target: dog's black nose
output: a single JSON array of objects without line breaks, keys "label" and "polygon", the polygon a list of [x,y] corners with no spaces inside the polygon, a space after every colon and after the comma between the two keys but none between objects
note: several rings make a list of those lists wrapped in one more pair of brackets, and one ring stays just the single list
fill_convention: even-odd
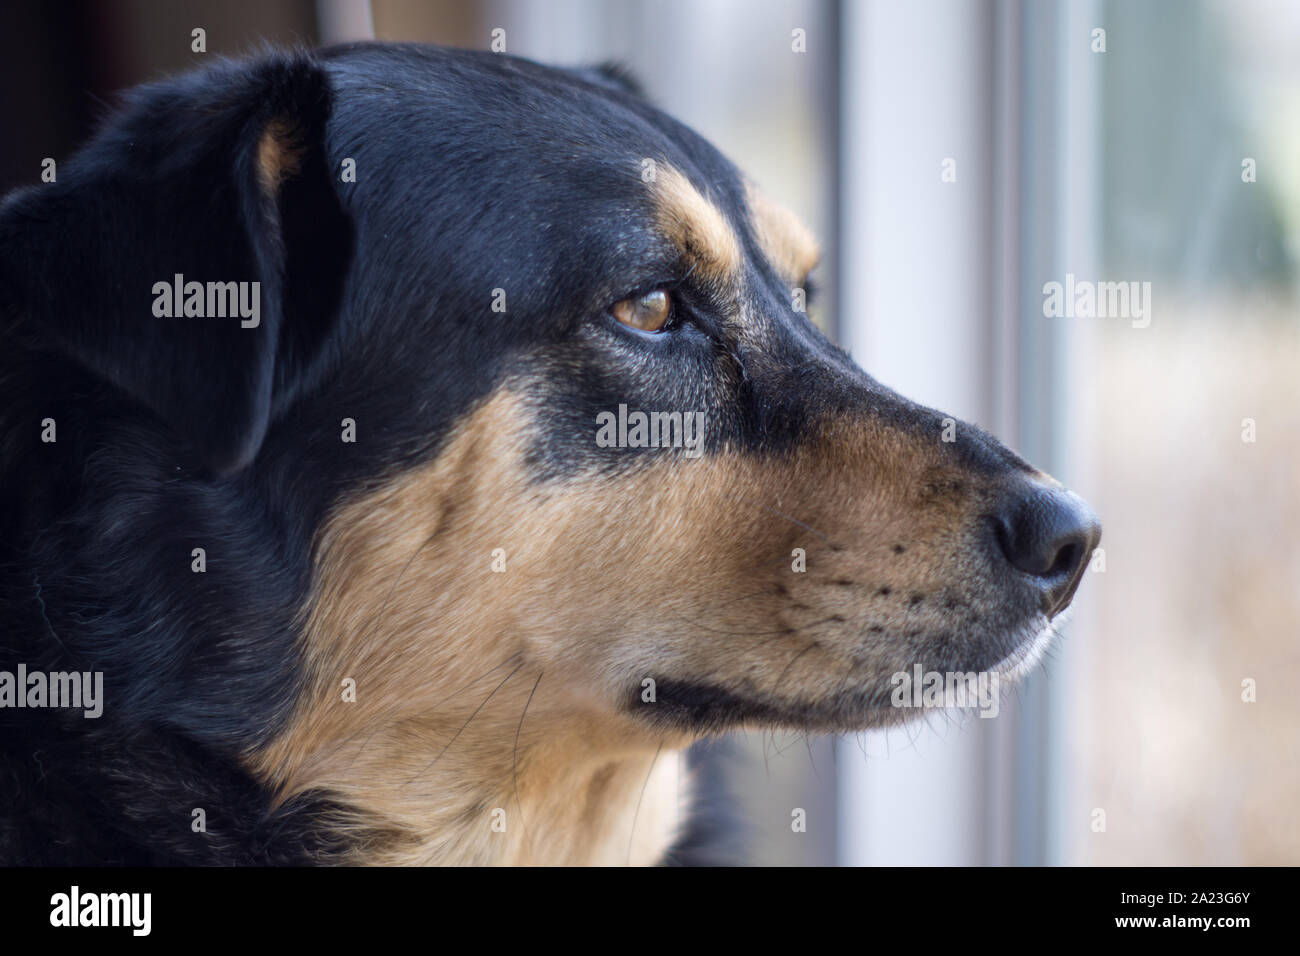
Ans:
[{"label": "dog's black nose", "polygon": [[995,532],[1000,550],[1013,567],[1035,579],[1043,589],[1045,611],[1050,618],[1064,610],[1072,598],[1093,552],[1100,540],[1101,528],[1098,518],[1082,499],[1065,489],[1036,485],[1008,498],[999,514],[994,517]]}]

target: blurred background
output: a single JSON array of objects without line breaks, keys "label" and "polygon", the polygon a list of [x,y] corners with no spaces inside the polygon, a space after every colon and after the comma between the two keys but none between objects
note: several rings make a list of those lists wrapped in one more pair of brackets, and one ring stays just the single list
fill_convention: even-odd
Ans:
[{"label": "blurred background", "polygon": [[[1089,499],[1106,531],[1061,642],[993,720],[938,716],[908,729],[831,739],[792,734],[743,734],[700,755],[740,803],[753,864],[1300,864],[1300,346],[1297,276],[1300,214],[1300,5],[1284,0],[506,0],[419,2],[415,0],[113,0],[52,3],[10,0],[0,12],[0,190],[38,181],[43,158],[66,158],[124,86],[273,43],[310,45],[369,38],[491,48],[561,66],[620,61],[640,80],[654,102],[702,132],[823,238],[817,321],[880,380],[914,398],[979,423]],[[1076,280],[1151,283],[1146,316],[1045,316],[1045,283]],[[806,831],[791,828],[793,810],[805,810]],[[193,51],[193,30],[204,30],[206,52]]]}]

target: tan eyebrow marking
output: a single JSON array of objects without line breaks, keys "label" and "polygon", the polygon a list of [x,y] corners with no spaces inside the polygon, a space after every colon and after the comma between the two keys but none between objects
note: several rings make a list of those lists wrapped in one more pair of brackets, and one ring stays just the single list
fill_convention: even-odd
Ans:
[{"label": "tan eyebrow marking", "polygon": [[742,257],[739,241],[723,214],[679,170],[661,162],[650,185],[654,199],[659,227],[691,263],[696,274],[708,279],[730,283],[739,276]]},{"label": "tan eyebrow marking", "polygon": [[802,282],[819,261],[820,255],[819,246],[811,231],[789,210],[773,201],[752,183],[746,182],[746,190],[751,220],[758,241],[766,256],[783,278],[796,283]]},{"label": "tan eyebrow marking", "polygon": [[294,141],[293,130],[283,120],[275,119],[267,124],[258,143],[257,152],[257,174],[260,186],[267,195],[274,195],[284,179],[297,173],[300,159]]}]

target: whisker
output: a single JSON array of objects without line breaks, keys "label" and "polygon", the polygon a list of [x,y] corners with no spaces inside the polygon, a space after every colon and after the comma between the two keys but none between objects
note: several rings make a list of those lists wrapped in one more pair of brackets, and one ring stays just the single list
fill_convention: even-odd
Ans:
[{"label": "whisker", "polygon": [[376,615],[376,623],[382,620],[382,616],[392,598],[398,585],[417,556],[431,543],[437,535],[436,531],[425,539],[411,556],[407,560],[386,595]]},{"label": "whisker", "polygon": [[820,774],[817,769],[811,746],[809,735],[805,732],[804,737],[804,741],[810,762],[810,767],[816,779],[820,782],[821,778]]},{"label": "whisker", "polygon": [[651,775],[663,747],[662,740],[653,757],[642,786],[634,813],[631,830],[629,837],[626,860],[626,865],[630,866],[632,847],[635,833],[635,829],[645,792]]},{"label": "whisker", "polygon": [[771,693],[775,693],[780,686],[787,674],[798,660],[809,651],[818,646],[817,641],[810,641],[805,647],[796,654],[783,670],[773,685]]},{"label": "whisker", "polygon": [[520,736],[526,715],[532,700],[544,674],[543,670],[539,675],[530,692],[521,716],[515,735],[512,756],[512,775],[515,799],[519,814],[521,830],[524,834],[525,844],[531,849],[526,827],[522,805],[519,794],[518,779],[518,748]]},{"label": "whisker", "polygon": [[[399,704],[389,707],[374,716],[374,720],[378,725],[372,730],[345,769],[349,769],[377,734],[386,726],[387,722],[399,713],[403,705]],[[512,655],[462,686],[456,691],[438,702],[439,706],[456,698],[502,667],[513,662],[518,655]],[[366,731],[364,725],[354,733],[342,739],[338,744],[341,749]]]},{"label": "whisker", "polygon": [[828,544],[832,543],[829,537],[811,526],[773,507],[747,499],[732,495],[725,495],[733,500],[742,502],[767,512],[783,519],[800,528],[820,538]]},{"label": "whisker", "polygon": [[455,742],[476,716],[506,682],[525,666],[522,661],[499,683],[479,705],[451,739],[442,749],[430,764],[414,777],[410,778],[404,785],[408,785],[429,771]]}]

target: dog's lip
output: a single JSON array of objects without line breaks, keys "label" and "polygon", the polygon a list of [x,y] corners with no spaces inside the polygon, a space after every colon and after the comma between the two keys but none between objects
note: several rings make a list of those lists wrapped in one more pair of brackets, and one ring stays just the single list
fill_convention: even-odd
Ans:
[{"label": "dog's lip", "polygon": [[1033,671],[1046,653],[1058,631],[1059,623],[1054,623],[1053,619],[1044,615],[1038,623],[1029,625],[1027,636],[1021,640],[1001,659],[987,670],[998,673],[1000,678],[1011,681],[1018,681]]}]

